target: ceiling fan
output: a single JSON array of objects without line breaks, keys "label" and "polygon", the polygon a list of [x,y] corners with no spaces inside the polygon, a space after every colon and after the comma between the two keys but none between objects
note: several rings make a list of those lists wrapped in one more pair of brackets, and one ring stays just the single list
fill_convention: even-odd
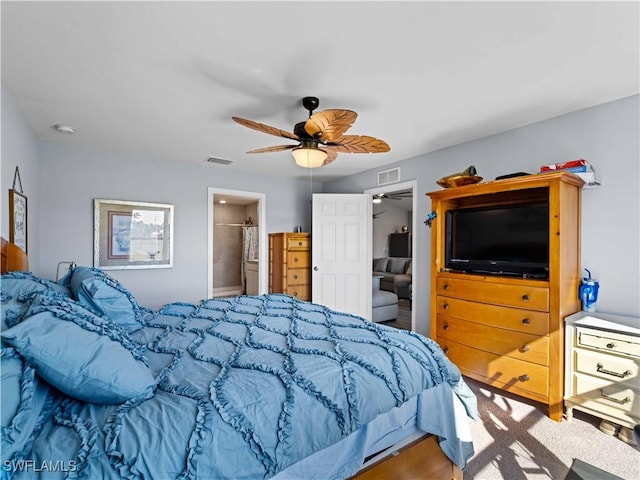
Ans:
[{"label": "ceiling fan", "polygon": [[403,191],[387,193],[382,193],[373,195],[373,203],[380,203],[384,200],[388,199],[393,200],[401,200],[407,198],[412,198],[413,193],[411,190]]},{"label": "ceiling fan", "polygon": [[308,168],[315,168],[330,164],[336,159],[338,153],[381,153],[391,150],[388,144],[382,140],[367,135],[343,135],[357,119],[357,113],[351,110],[331,109],[315,113],[312,112],[319,106],[319,99],[315,97],[303,97],[302,104],[309,112],[308,120],[296,124],[292,132],[235,116],[231,118],[239,124],[261,132],[297,141],[297,144],[272,146],[249,151],[246,153],[261,153],[291,150],[296,163],[300,166]]}]

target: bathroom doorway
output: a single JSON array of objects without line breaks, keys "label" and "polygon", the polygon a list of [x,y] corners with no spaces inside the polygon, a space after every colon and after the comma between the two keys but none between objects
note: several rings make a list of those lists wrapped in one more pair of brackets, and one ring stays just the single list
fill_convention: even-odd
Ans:
[{"label": "bathroom doorway", "polygon": [[266,243],[264,223],[264,193],[212,188],[208,188],[208,208],[209,216],[208,243],[209,247],[208,262],[208,290],[210,298],[243,295],[258,295],[265,292],[267,283]]}]

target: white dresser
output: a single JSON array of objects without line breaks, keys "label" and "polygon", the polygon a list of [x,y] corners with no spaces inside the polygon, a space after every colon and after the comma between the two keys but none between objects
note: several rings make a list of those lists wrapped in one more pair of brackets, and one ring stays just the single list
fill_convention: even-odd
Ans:
[{"label": "white dresser", "polygon": [[574,408],[617,424],[630,428],[640,422],[640,319],[608,314],[579,312],[565,318],[566,357],[565,364],[565,392],[564,397],[566,419],[571,419]]}]

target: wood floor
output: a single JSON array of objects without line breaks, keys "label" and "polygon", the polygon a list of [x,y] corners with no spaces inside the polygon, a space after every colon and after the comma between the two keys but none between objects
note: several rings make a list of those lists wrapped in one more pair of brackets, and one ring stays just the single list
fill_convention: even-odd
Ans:
[{"label": "wood floor", "polygon": [[381,322],[381,324],[401,329],[411,330],[411,302],[407,299],[399,299],[398,304],[398,315],[397,319],[390,321],[385,322]]}]

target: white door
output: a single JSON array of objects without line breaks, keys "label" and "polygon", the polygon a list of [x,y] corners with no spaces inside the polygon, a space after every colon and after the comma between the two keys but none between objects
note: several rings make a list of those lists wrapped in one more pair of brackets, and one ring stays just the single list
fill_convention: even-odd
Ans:
[{"label": "white door", "polygon": [[336,310],[350,313],[371,319],[372,274],[371,234],[372,230],[372,200],[369,194],[314,194],[312,210],[312,301]]}]

